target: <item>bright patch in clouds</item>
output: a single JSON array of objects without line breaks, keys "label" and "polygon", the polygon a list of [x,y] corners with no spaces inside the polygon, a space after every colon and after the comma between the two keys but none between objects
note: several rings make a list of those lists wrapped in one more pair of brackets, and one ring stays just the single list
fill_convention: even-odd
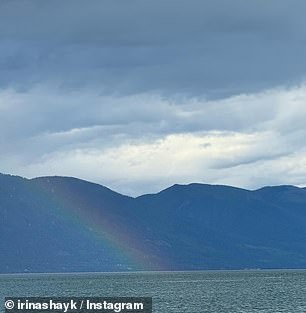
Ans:
[{"label": "bright patch in clouds", "polygon": [[0,127],[2,152],[0,156],[2,171],[31,177],[45,175],[62,175],[75,176],[100,183],[121,192],[133,195],[157,191],[175,183],[197,182],[227,184],[249,188],[254,188],[274,184],[287,184],[306,185],[306,129],[305,125],[306,111],[305,103],[306,95],[306,87],[302,85],[294,88],[278,88],[254,94],[233,96],[219,100],[206,100],[202,98],[178,97],[162,97],[155,94],[144,94],[120,96],[110,95],[106,96],[89,89],[79,91],[61,92],[56,88],[46,87],[36,87],[22,93],[9,89],[0,91],[0,112],[3,117]]}]

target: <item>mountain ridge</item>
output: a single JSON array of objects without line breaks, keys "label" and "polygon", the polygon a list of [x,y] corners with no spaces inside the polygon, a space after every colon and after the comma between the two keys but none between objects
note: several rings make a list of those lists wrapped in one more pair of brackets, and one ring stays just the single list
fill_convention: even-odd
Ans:
[{"label": "mountain ridge", "polygon": [[21,272],[125,271],[132,270],[195,270],[218,269],[269,268],[306,268],[306,189],[290,185],[272,186],[251,190],[223,185],[214,185],[195,183],[184,185],[176,184],[156,193],[132,197],[123,195],[101,185],[72,177],[48,176],[28,179],[17,176],[0,174],[0,273]]},{"label": "mountain ridge", "polygon": [[135,199],[143,196],[150,195],[158,194],[174,187],[186,187],[200,185],[198,186],[217,187],[223,188],[222,187],[252,192],[256,192],[264,189],[275,188],[291,188],[306,191],[306,187],[301,187],[294,185],[287,184],[277,185],[266,185],[262,187],[255,189],[250,189],[236,186],[221,184],[214,184],[197,182],[185,183],[187,184],[179,183],[175,183],[159,191],[150,193],[145,193],[138,196],[132,196],[126,195],[120,192],[106,186],[100,183],[94,182],[84,179],[73,176],[49,175],[30,178],[24,177],[19,175],[15,175],[3,173],[0,173],[0,176],[21,179],[29,181],[57,179],[69,179],[78,181],[102,187],[120,195]]}]

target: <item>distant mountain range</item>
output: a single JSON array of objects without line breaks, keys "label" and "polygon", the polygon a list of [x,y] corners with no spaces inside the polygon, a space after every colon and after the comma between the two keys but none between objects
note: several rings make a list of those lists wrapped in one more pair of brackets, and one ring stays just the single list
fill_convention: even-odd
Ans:
[{"label": "distant mountain range", "polygon": [[252,191],[226,186],[198,184],[182,185],[175,185],[156,194],[145,195],[135,198],[124,196],[102,186],[74,178],[62,177],[45,177],[28,180],[20,177],[0,174],[0,273],[35,272],[61,272],[155,270],[245,269],[256,268],[306,268],[306,189],[289,186],[265,187],[256,191]]}]

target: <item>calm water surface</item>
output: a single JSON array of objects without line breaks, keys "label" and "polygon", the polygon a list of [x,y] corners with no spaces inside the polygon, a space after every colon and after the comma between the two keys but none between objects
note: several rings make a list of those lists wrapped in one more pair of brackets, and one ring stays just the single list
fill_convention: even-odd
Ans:
[{"label": "calm water surface", "polygon": [[217,313],[240,313],[255,312],[276,313],[280,312],[293,313],[306,312],[306,271],[238,271],[224,272],[190,272],[128,273],[96,274],[42,274],[20,275],[0,275],[0,312],[3,313],[3,300],[5,296],[128,296],[153,296],[153,312],[160,313],[200,313],[204,312]]}]

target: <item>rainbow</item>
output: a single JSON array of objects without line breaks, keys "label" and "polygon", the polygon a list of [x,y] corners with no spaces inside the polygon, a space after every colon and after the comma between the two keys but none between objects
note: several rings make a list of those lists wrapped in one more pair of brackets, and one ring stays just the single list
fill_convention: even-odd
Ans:
[{"label": "rainbow", "polygon": [[135,270],[139,271],[156,270],[160,271],[169,268],[168,264],[165,262],[166,258],[161,256],[156,256],[156,253],[153,253],[142,239],[142,235],[126,225],[117,221],[113,214],[108,210],[104,210],[102,215],[100,210],[92,210],[89,204],[79,194],[75,195],[63,189],[57,188],[56,191],[50,189],[54,184],[48,184],[48,178],[32,180],[30,185],[33,192],[40,194],[48,204],[55,208],[59,208],[58,213],[63,218],[69,220],[87,236],[102,243],[106,251],[110,251],[113,255],[117,255],[122,264],[127,264],[129,265],[121,270]]}]

